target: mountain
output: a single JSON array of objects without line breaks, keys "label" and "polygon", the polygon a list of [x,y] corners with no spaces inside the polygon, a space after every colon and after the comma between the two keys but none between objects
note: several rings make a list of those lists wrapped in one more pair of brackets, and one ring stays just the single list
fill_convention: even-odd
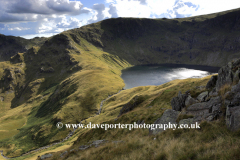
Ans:
[{"label": "mountain", "polygon": [[84,38],[96,46],[111,54],[116,55],[126,60],[133,65],[169,63],[194,64],[214,66],[221,66],[232,59],[239,57],[239,35],[240,21],[239,17],[240,9],[220,13],[180,19],[141,19],[127,18],[109,19],[98,23],[85,26],[79,29],[76,29],[69,31]]},{"label": "mountain", "polygon": [[[203,91],[211,92],[213,88],[203,89],[208,82],[211,76],[200,79],[175,80],[159,86],[145,86],[122,90],[125,84],[121,78],[121,70],[134,65],[147,65],[168,63],[179,64],[192,64],[214,66],[222,66],[239,57],[240,30],[240,9],[207,15],[180,19],[148,19],[124,18],[110,19],[78,28],[66,31],[49,38],[36,38],[29,40],[18,37],[0,35],[0,149],[6,157],[14,157],[22,155],[19,159],[23,159],[40,154],[39,150],[47,149],[56,152],[55,159],[59,159],[63,153],[62,158],[77,158],[81,155],[85,159],[137,159],[175,159],[197,158],[216,159],[221,156],[234,158],[238,156],[239,134],[228,130],[223,116],[212,122],[205,122],[201,124],[201,130],[183,130],[167,131],[155,136],[149,136],[149,130],[143,129],[110,129],[106,131],[101,129],[68,129],[64,126],[61,130],[55,126],[59,122],[66,124],[86,124],[90,123],[95,124],[131,124],[135,122],[152,124],[165,113],[164,111],[172,108],[171,101],[179,91],[184,92],[189,90],[192,97],[196,99]],[[178,120],[192,118],[192,115],[181,115]],[[227,70],[226,75],[233,77],[231,70]],[[232,69],[237,76],[239,66]],[[193,142],[190,137],[195,139],[198,145]],[[223,152],[229,147],[232,151]],[[55,144],[52,149],[48,144]],[[66,152],[61,151],[71,146]],[[232,85],[223,92],[230,90]],[[162,152],[156,151],[163,147]],[[28,151],[34,151],[27,155]],[[97,149],[91,148],[95,145]]]}]

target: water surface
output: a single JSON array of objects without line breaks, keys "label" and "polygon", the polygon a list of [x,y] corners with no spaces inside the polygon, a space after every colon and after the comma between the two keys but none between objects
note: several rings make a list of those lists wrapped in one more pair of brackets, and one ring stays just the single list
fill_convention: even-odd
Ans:
[{"label": "water surface", "polygon": [[127,89],[139,86],[156,85],[160,85],[175,79],[197,78],[199,78],[204,77],[208,75],[217,73],[219,69],[219,67],[200,66],[198,65],[186,65],[166,64],[164,65],[144,66],[136,66],[126,69],[122,71],[122,76],[121,76],[124,81],[126,85],[123,89]]}]

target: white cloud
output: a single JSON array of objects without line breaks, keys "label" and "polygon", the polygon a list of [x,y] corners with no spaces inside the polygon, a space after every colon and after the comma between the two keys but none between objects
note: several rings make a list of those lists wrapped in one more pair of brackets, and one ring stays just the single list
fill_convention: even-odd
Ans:
[{"label": "white cloud", "polygon": [[41,20],[49,16],[53,15],[53,14],[57,16],[60,15],[77,15],[91,12],[89,8],[83,7],[83,5],[80,1],[58,0],[16,0],[6,1],[0,0],[0,22],[6,22],[4,23],[13,22],[20,22],[34,21]]},{"label": "white cloud", "polygon": [[74,1],[70,0],[0,0],[0,33],[8,35],[32,35],[36,34],[49,35],[55,34],[68,29],[75,28],[91,23],[100,21],[107,18],[127,17],[146,18],[178,18],[213,13],[240,7],[240,0],[162,0],[104,0],[105,4],[94,4],[92,8],[87,8],[78,0]]},{"label": "white cloud", "polygon": [[115,9],[116,7],[117,13],[114,14],[116,14],[120,17],[146,17],[144,18],[150,17],[151,11],[151,10],[147,5],[143,5],[138,1],[137,1],[115,0],[114,5]]},{"label": "white cloud", "polygon": [[112,13],[116,14],[120,17],[132,17],[153,18],[164,18],[162,17],[171,18],[180,18],[184,17],[200,15],[214,13],[232,9],[240,7],[240,1],[238,0],[227,0],[229,1],[223,0],[106,0],[106,3],[110,3],[109,8],[111,4],[116,8],[115,12],[111,11],[110,14]]},{"label": "white cloud", "polygon": [[109,8],[106,8],[104,4],[94,4],[92,8],[93,9],[91,13],[92,13],[93,17],[92,15],[91,19],[89,19],[87,23],[93,23],[103,20],[103,19],[111,17],[111,15],[109,13]]},{"label": "white cloud", "polygon": [[109,6],[109,10],[108,11],[111,16],[111,18],[117,18],[118,16],[118,12],[116,6],[114,4],[110,4]]},{"label": "white cloud", "polygon": [[17,27],[13,28],[9,28],[7,29],[12,31],[13,30],[23,31],[21,30],[29,30],[31,28],[24,28],[20,27]]}]

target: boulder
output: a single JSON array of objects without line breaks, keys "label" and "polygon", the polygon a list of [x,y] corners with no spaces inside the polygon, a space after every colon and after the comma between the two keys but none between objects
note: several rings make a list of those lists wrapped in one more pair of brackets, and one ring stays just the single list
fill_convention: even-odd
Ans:
[{"label": "boulder", "polygon": [[218,77],[219,76],[215,75],[211,77],[206,86],[206,89],[210,89],[214,87],[215,87],[217,80]]},{"label": "boulder", "polygon": [[181,91],[179,91],[178,96],[173,98],[172,97],[171,103],[172,109],[177,111],[181,111],[185,106],[185,102],[188,96],[188,92],[184,94],[181,93]]},{"label": "boulder", "polygon": [[189,106],[193,104],[194,104],[199,102],[195,99],[190,96],[192,95],[188,95],[188,96],[185,101],[185,106]]},{"label": "boulder", "polygon": [[201,102],[204,102],[208,96],[208,91],[206,91],[198,95],[197,100]]},{"label": "boulder", "polygon": [[196,123],[194,122],[194,118],[189,118],[187,119],[183,119],[179,121],[179,125],[182,124],[188,124],[188,125]]},{"label": "boulder", "polygon": [[229,105],[228,107],[227,105],[226,114],[226,124],[229,129],[234,131],[239,129],[240,127],[240,106],[233,106],[233,107]]},{"label": "boulder", "polygon": [[52,157],[54,155],[50,154],[45,154],[40,157],[41,160]]},{"label": "boulder", "polygon": [[194,111],[203,110],[207,108],[211,108],[211,107],[216,105],[221,104],[221,99],[218,95],[218,97],[213,97],[207,102],[197,103],[192,105],[187,108],[187,111]]},{"label": "boulder", "polygon": [[[150,127],[149,132],[150,135],[155,135],[164,131],[164,128],[162,127],[161,126],[165,124],[177,124],[177,122],[176,121],[180,112],[179,111],[171,110],[173,109],[169,109],[165,111],[161,117],[157,119],[154,123],[155,124],[154,127],[156,129],[151,129]],[[157,126],[158,125],[160,126]]]},{"label": "boulder", "polygon": [[216,117],[220,115],[221,111],[220,110],[222,104],[221,103],[221,99],[218,95],[218,97],[213,97],[207,102],[197,103],[192,105],[187,108],[186,113],[187,114],[194,115],[194,122],[199,122],[203,120],[211,121],[215,119]]}]

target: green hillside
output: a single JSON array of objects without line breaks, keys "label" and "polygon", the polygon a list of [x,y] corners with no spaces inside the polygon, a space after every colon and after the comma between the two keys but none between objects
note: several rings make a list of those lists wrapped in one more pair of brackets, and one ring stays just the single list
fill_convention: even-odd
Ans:
[{"label": "green hillside", "polygon": [[[120,123],[126,124],[144,120],[145,123],[152,124],[163,114],[166,109],[171,109],[171,99],[176,96],[179,91],[183,92],[190,90],[191,95],[195,98],[202,92],[206,90],[199,87],[207,84],[211,76],[200,79],[175,80],[159,86],[145,86],[122,90],[125,84],[121,78],[121,70],[134,65],[145,65],[169,63],[220,66],[226,65],[228,61],[240,57],[240,9],[208,15],[179,19],[148,19],[126,18],[109,19],[75,29],[69,30],[49,38],[36,38],[29,40],[18,37],[0,35],[0,149],[6,157],[15,157],[47,145],[62,141],[72,130],[64,128],[57,129],[56,124],[60,122],[65,123],[77,123],[114,124]],[[211,123],[205,122],[201,124],[201,130],[184,130],[168,131],[155,136],[149,136],[149,129],[130,130],[126,129],[111,129],[107,131],[100,129],[77,129],[69,139],[63,142],[39,152],[33,152],[15,159],[33,159],[45,152],[55,152],[51,159],[89,159],[220,159],[228,159],[228,156],[235,160],[239,156],[238,147],[240,143],[239,132],[232,132],[227,129],[223,117]],[[106,145],[77,152],[79,146],[87,144],[93,140],[107,140]],[[123,106],[134,106],[130,112],[122,112]],[[68,151],[63,157],[59,156],[66,150]],[[101,114],[97,114],[100,108],[102,103]]]}]

